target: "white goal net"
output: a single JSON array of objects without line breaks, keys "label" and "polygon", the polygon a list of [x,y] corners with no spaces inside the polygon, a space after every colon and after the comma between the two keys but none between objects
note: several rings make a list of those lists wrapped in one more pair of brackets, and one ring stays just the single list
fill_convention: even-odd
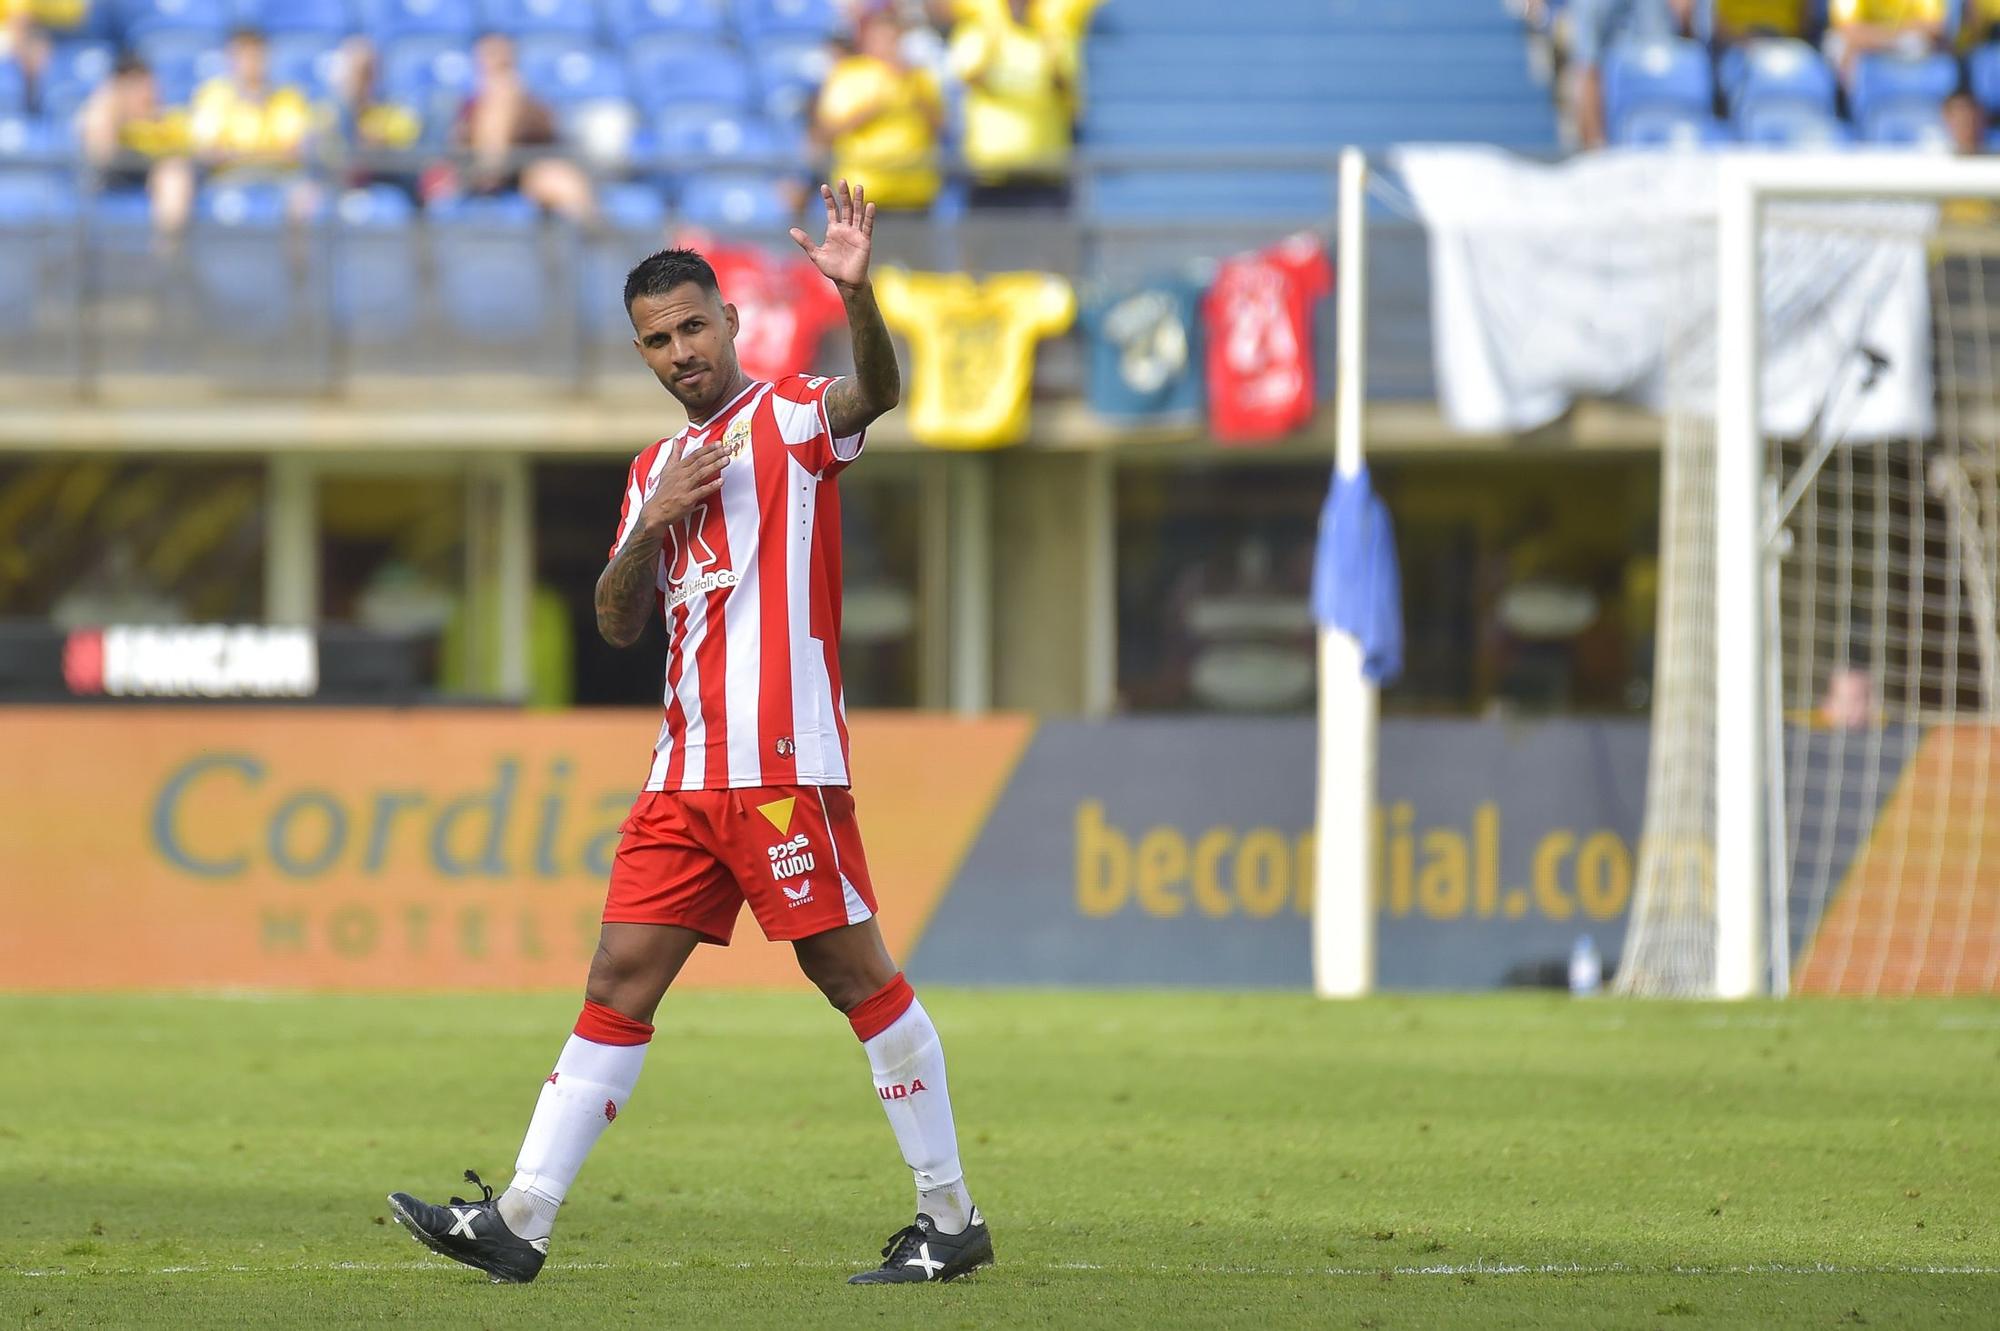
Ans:
[{"label": "white goal net", "polygon": [[[1994,357],[2000,298],[2000,179],[1992,165],[1864,155],[1743,165],[1719,192],[1720,227],[1684,242],[1688,305],[1715,334],[1687,336],[1669,351],[1652,751],[1637,890],[1616,986],[1626,993],[1701,996],[1773,992],[1876,994],[1993,992],[2000,983],[2000,555],[2000,389]],[[1864,299],[1827,304],[1827,274]]]}]

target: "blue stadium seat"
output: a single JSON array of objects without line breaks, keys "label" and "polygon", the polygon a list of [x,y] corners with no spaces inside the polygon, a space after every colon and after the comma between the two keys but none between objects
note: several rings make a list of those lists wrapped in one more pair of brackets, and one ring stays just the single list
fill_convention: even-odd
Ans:
[{"label": "blue stadium seat", "polygon": [[576,37],[594,39],[599,31],[599,15],[594,0],[484,0],[482,7],[483,26],[489,29],[519,35],[538,33],[565,33]]},{"label": "blue stadium seat", "polygon": [[1845,146],[1852,142],[1852,131],[1846,123],[1830,112],[1801,103],[1769,102],[1748,105],[1738,120],[1738,132],[1742,141],[1750,146],[1777,148],[1832,148]]},{"label": "blue stadium seat", "polygon": [[1958,84],[1959,68],[1955,57],[1941,54],[1913,57],[1879,53],[1863,57],[1856,65],[1849,106],[1856,121],[1868,126],[1878,114],[1891,106],[1936,108],[1952,93]]},{"label": "blue stadium seat", "polygon": [[664,226],[666,218],[665,202],[659,191],[651,186],[634,182],[614,182],[603,187],[599,195],[599,211],[607,225],[621,230],[658,230]]},{"label": "blue stadium seat", "polygon": [[341,37],[357,27],[354,7],[346,0],[245,0],[242,11],[243,18],[273,36],[295,33],[314,33]]},{"label": "blue stadium seat", "polygon": [[641,135],[637,110],[628,100],[601,98],[579,100],[557,105],[555,109],[560,137],[565,145],[588,162],[604,167],[621,167],[629,160]]},{"label": "blue stadium seat", "polygon": [[46,281],[46,247],[35,241],[53,239],[46,228],[74,217],[76,202],[73,189],[61,174],[47,171],[0,170],[0,332],[23,333],[35,328]]},{"label": "blue stadium seat", "polygon": [[633,98],[649,115],[665,107],[695,107],[721,112],[747,111],[756,103],[757,87],[752,71],[736,48],[712,43],[696,43],[657,34],[633,42],[627,59],[628,83]]},{"label": "blue stadium seat", "polygon": [[784,227],[796,220],[780,194],[784,176],[762,171],[738,169],[720,169],[692,172],[684,179],[680,199],[680,215],[688,223],[737,229]]},{"label": "blue stadium seat", "polygon": [[546,35],[523,38],[520,44],[520,67],[523,79],[534,93],[548,102],[560,105],[588,100],[625,98],[627,84],[624,67],[617,55],[590,42],[563,35]]},{"label": "blue stadium seat", "polygon": [[736,0],[737,23],[747,42],[756,43],[773,38],[795,37],[823,40],[837,30],[839,19],[833,0]]},{"label": "blue stadium seat", "polygon": [[710,160],[720,162],[774,158],[798,147],[773,124],[758,117],[738,114],[717,114],[702,108],[668,107],[656,120],[657,146],[674,162]]},{"label": "blue stadium seat", "polygon": [[463,42],[453,37],[436,34],[403,36],[383,51],[380,79],[381,95],[390,102],[444,114],[447,108],[470,94],[475,78],[475,68]]},{"label": "blue stadium seat", "polygon": [[755,57],[762,110],[767,117],[782,122],[806,119],[814,95],[831,67],[831,54],[826,45],[820,41],[768,40],[756,47]]},{"label": "blue stadium seat", "polygon": [[605,0],[606,24],[611,35],[621,43],[652,34],[668,34],[712,40],[723,38],[729,29],[725,0]]},{"label": "blue stadium seat", "polygon": [[1837,84],[1833,70],[1814,47],[1799,40],[1771,40],[1731,48],[1723,58],[1722,82],[1733,114],[1740,118],[1754,107],[1779,104],[1808,107],[1830,115],[1835,111]]},{"label": "blue stadium seat", "polygon": [[65,120],[71,118],[93,89],[110,75],[114,60],[114,49],[109,42],[94,40],[73,40],[54,43],[45,73],[42,103],[44,115]]},{"label": "blue stadium seat", "polygon": [[1976,100],[1990,115],[2000,109],[2000,43],[1989,43],[1976,48],[1969,56],[1971,90]]},{"label": "blue stadium seat", "polygon": [[335,203],[334,220],[342,227],[373,231],[399,230],[413,226],[416,216],[415,206],[407,192],[390,185],[373,185],[344,192]]},{"label": "blue stadium seat", "polygon": [[215,38],[226,32],[237,18],[228,0],[124,0],[119,7],[127,40],[135,41],[160,31],[201,31]]},{"label": "blue stadium seat", "polygon": [[0,58],[0,115],[23,115],[27,109],[27,80],[24,72],[13,60]]},{"label": "blue stadium seat", "polygon": [[329,33],[308,30],[288,32],[270,39],[269,64],[271,82],[279,86],[292,85],[304,89],[311,98],[320,99],[328,96],[341,38]]},{"label": "blue stadium seat", "polygon": [[377,0],[368,26],[380,41],[388,41],[419,34],[444,35],[467,41],[476,33],[478,17],[472,0]]},{"label": "blue stadium seat", "polygon": [[331,264],[333,316],[344,335],[356,343],[375,344],[407,337],[417,326],[421,288],[414,227],[415,209],[408,196],[391,186],[375,186],[342,194],[335,207],[336,226],[332,242]]},{"label": "blue stadium seat", "polygon": [[189,235],[189,250],[196,290],[207,324],[234,336],[265,337],[283,334],[294,326],[296,293],[286,227],[286,203],[283,189],[268,185],[221,185],[204,189],[196,200],[196,224]]},{"label": "blue stadium seat", "polygon": [[74,216],[77,205],[75,190],[63,173],[57,170],[0,169],[0,225],[19,225],[69,219]]},{"label": "blue stadium seat", "polygon": [[196,216],[201,221],[229,227],[260,228],[283,227],[287,218],[284,188],[269,184],[224,184],[205,187],[196,200]]},{"label": "blue stadium seat", "polygon": [[1707,147],[1727,142],[1730,136],[1725,125],[1709,113],[1678,106],[1661,104],[1636,108],[1617,121],[1611,140],[1619,146],[1654,149]]},{"label": "blue stadium seat", "polygon": [[15,114],[0,115],[0,165],[8,158],[24,159],[31,156],[55,158],[67,157],[76,147],[74,125],[69,121]]},{"label": "blue stadium seat", "polygon": [[400,38],[382,50],[382,96],[393,102],[401,102],[407,106],[422,106],[437,92],[466,97],[472,90],[472,55],[458,38],[432,32]]},{"label": "blue stadium seat", "polygon": [[1899,101],[1877,106],[1863,122],[1863,137],[1871,144],[1939,151],[1950,150],[1952,143],[1950,131],[1943,117],[1941,104],[1921,101]]},{"label": "blue stadium seat", "polygon": [[577,315],[582,327],[595,337],[621,343],[631,336],[630,320],[622,304],[622,288],[627,271],[639,258],[664,244],[666,205],[657,188],[635,183],[606,185],[598,198],[606,232],[588,239],[581,249],[576,291]]},{"label": "blue stadium seat", "polygon": [[88,220],[91,227],[112,231],[135,227],[145,230],[150,245],[150,203],[144,192],[136,190],[105,191],[90,197],[88,211]]},{"label": "blue stadium seat", "polygon": [[1605,120],[1615,128],[1622,119],[1642,109],[1664,107],[1709,114],[1714,100],[1714,74],[1706,49],[1694,41],[1675,40],[1622,46],[1612,50],[1604,68]]},{"label": "blue stadium seat", "polygon": [[1277,224],[1305,224],[1331,216],[1335,208],[1331,173],[1310,170],[1145,168],[1100,171],[1088,179],[1082,197],[1085,210],[1098,220],[1113,221],[1161,217],[1212,222],[1268,221]]},{"label": "blue stadium seat", "polygon": [[136,43],[136,50],[153,72],[160,102],[165,105],[179,105],[188,101],[196,87],[205,80],[226,73],[228,63],[218,34],[188,29],[161,29],[153,32]]},{"label": "blue stadium seat", "polygon": [[531,340],[540,333],[549,305],[548,276],[539,243],[539,211],[531,201],[517,195],[447,200],[429,208],[439,296],[445,316],[455,331],[470,341],[489,344]]}]

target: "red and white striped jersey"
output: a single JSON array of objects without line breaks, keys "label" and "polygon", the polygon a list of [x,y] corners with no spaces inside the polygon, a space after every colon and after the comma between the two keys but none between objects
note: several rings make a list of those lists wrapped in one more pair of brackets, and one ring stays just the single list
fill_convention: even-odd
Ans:
[{"label": "red and white striped jersey", "polygon": [[706,423],[648,447],[631,463],[614,551],[623,543],[679,439],[687,438],[687,448],[725,447],[734,454],[720,490],[668,531],[658,562],[658,600],[669,634],[663,719],[645,789],[650,791],[849,784],[848,740],[838,652],[841,612],[840,508],[834,477],[862,451],[863,435],[833,439],[823,400],[837,379],[791,375],[775,382],[754,382]]}]

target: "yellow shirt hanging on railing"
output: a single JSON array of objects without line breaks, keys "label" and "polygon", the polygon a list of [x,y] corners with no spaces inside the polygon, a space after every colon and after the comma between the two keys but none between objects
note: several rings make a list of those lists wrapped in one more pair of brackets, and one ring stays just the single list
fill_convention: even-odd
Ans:
[{"label": "yellow shirt hanging on railing", "polygon": [[875,276],[878,298],[886,321],[909,341],[912,361],[908,407],[911,430],[921,442],[941,447],[968,449],[991,448],[1021,442],[1027,434],[1032,373],[1037,342],[1068,329],[1076,314],[1075,299],[1070,283],[1057,276],[1032,272],[1002,273],[979,281],[965,274],[915,273],[886,268]]}]

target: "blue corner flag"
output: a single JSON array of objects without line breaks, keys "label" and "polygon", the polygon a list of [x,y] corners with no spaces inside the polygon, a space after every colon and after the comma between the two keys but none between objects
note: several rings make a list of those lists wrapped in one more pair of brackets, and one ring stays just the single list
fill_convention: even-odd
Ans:
[{"label": "blue corner flag", "polygon": [[1400,579],[1392,522],[1386,506],[1374,490],[1365,464],[1354,476],[1342,478],[1337,469],[1322,509],[1314,562],[1312,596],[1314,615],[1319,623],[1354,637],[1363,651],[1363,675],[1376,684],[1392,683],[1401,673],[1403,664],[1403,632]]}]

